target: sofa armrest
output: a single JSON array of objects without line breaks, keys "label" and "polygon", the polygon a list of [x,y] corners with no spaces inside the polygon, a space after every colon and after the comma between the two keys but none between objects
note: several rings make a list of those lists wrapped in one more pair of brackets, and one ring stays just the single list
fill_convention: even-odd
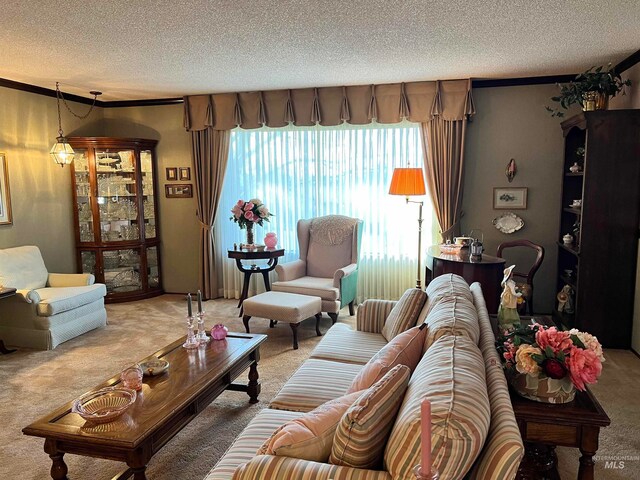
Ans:
[{"label": "sofa armrest", "polygon": [[233,480],[279,480],[299,478],[307,478],[317,480],[328,480],[336,478],[343,480],[359,480],[363,479],[372,480],[393,480],[389,472],[362,469],[315,462],[283,456],[257,455],[249,462],[240,466],[233,475]]},{"label": "sofa armrest", "polygon": [[334,273],[333,284],[333,288],[340,288],[341,284],[341,279],[348,276],[357,271],[357,264],[354,263],[339,269]]},{"label": "sofa armrest", "polygon": [[14,297],[16,301],[20,302],[38,304],[41,299],[39,295],[36,290],[22,289],[18,289]]},{"label": "sofa armrest", "polygon": [[358,307],[356,319],[356,329],[359,331],[374,333],[381,333],[387,317],[397,302],[393,301],[372,299],[368,299]]},{"label": "sofa armrest", "polygon": [[278,281],[288,281],[296,279],[302,277],[306,275],[306,262],[300,259],[294,261],[279,265],[277,265],[275,269],[278,276]]},{"label": "sofa armrest", "polygon": [[84,286],[93,285],[95,281],[94,275],[90,274],[65,274],[49,273],[47,284],[48,287],[65,287]]}]

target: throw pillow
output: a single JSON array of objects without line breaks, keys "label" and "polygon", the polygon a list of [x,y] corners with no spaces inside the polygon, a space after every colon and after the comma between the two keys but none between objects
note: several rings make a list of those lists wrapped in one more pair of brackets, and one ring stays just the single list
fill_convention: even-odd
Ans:
[{"label": "throw pillow", "polygon": [[398,335],[372,357],[360,372],[356,376],[346,393],[356,392],[370,387],[379,380],[390,370],[397,365],[406,365],[412,373],[422,357],[423,344],[425,340],[427,329],[425,324],[425,328],[414,327]]},{"label": "throw pillow", "polygon": [[381,332],[387,341],[391,341],[394,337],[415,325],[417,318],[427,298],[427,294],[422,290],[417,288],[413,288],[407,290],[393,308],[387,318]]},{"label": "throw pillow", "polygon": [[375,469],[380,465],[389,433],[395,421],[396,416],[404,397],[404,393],[408,385],[410,376],[410,369],[403,365],[397,365],[392,369],[379,381],[366,391],[362,392],[358,399],[350,406],[343,416],[336,430],[329,460],[331,464],[367,469]]},{"label": "throw pillow", "polygon": [[326,463],[329,457],[336,428],[346,410],[358,399],[362,392],[354,392],[325,403],[296,419],[290,421],[279,427],[257,452],[258,455],[272,455],[292,457],[312,461]]}]

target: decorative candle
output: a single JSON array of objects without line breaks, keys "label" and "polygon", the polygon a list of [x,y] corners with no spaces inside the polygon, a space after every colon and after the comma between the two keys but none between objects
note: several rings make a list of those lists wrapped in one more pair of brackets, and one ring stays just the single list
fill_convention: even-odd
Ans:
[{"label": "decorative candle", "polygon": [[187,296],[188,317],[193,317],[192,306],[192,302],[191,295],[192,294],[188,293]]},{"label": "decorative candle", "polygon": [[202,313],[203,312],[202,307],[202,295],[200,290],[198,290],[197,293],[198,312],[198,313]]},{"label": "decorative candle", "polygon": [[428,399],[424,399],[421,404],[421,450],[422,454],[421,459],[421,469],[422,475],[426,478],[430,478],[431,474],[431,405]]}]

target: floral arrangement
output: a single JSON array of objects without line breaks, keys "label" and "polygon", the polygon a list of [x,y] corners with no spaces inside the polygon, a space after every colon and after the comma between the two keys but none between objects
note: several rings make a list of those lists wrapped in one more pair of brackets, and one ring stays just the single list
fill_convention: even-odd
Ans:
[{"label": "floral arrangement", "polygon": [[243,229],[256,223],[262,227],[264,221],[270,222],[269,217],[274,215],[269,212],[268,208],[264,205],[260,199],[255,198],[248,201],[240,200],[234,206],[231,210],[233,215],[229,218],[236,223]]},{"label": "floral arrangement", "polygon": [[518,373],[536,376],[543,375],[553,379],[562,379],[568,376],[575,387],[579,390],[585,390],[585,385],[595,383],[602,372],[602,364],[605,360],[603,355],[602,346],[595,336],[573,329],[566,331],[561,331],[554,327],[547,327],[536,323],[528,326],[523,326],[504,333],[497,342],[497,348],[502,358],[505,369],[512,374]]}]

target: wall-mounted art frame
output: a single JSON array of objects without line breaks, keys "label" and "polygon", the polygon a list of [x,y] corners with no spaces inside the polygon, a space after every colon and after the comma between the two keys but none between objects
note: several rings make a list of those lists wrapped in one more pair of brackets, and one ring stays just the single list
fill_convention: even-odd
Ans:
[{"label": "wall-mounted art frame", "polygon": [[179,167],[179,180],[182,181],[190,181],[191,179],[191,171],[190,167]]},{"label": "wall-mounted art frame", "polygon": [[166,180],[169,181],[177,181],[178,179],[178,168],[176,167],[170,167],[166,168]]},{"label": "wall-mounted art frame", "polygon": [[192,184],[170,184],[165,186],[165,194],[166,198],[193,198],[193,189]]},{"label": "wall-mounted art frame", "polygon": [[493,190],[493,209],[527,209],[527,199],[528,187],[495,187]]},{"label": "wall-mounted art frame", "polygon": [[9,178],[6,154],[0,153],[0,225],[8,225],[12,224],[12,218],[11,201],[9,183]]}]

